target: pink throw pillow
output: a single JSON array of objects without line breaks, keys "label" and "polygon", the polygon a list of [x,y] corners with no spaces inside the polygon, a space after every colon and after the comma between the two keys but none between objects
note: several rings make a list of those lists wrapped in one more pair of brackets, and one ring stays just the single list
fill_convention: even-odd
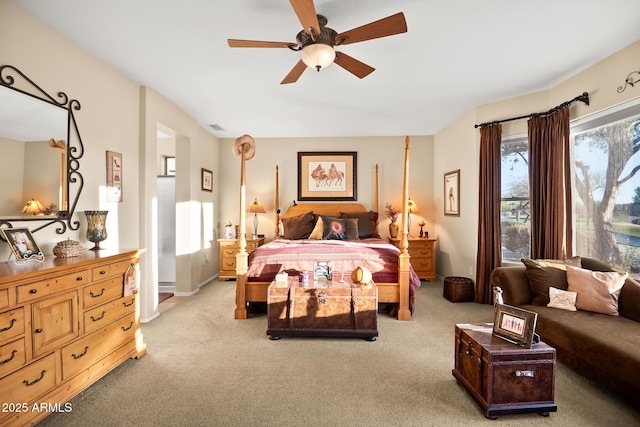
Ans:
[{"label": "pink throw pillow", "polygon": [[601,313],[613,316],[619,316],[618,309],[618,299],[623,285],[628,276],[628,273],[594,271],[570,266],[567,266],[567,273],[568,291],[577,292],[576,305],[576,309]]}]

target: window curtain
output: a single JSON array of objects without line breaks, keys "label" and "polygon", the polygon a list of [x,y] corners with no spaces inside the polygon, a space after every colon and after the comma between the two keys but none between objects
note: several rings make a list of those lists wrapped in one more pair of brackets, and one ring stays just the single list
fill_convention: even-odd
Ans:
[{"label": "window curtain", "polygon": [[480,303],[492,304],[493,294],[490,279],[492,270],[501,265],[502,260],[500,219],[501,215],[500,209],[501,201],[501,140],[502,126],[498,124],[480,127],[480,156],[479,179],[479,216],[478,243],[476,273],[476,283],[475,302]]},{"label": "window curtain", "polygon": [[530,197],[531,211],[531,258],[565,259],[571,256],[572,250],[571,174],[569,108],[565,107],[546,115],[534,117],[528,121]]}]

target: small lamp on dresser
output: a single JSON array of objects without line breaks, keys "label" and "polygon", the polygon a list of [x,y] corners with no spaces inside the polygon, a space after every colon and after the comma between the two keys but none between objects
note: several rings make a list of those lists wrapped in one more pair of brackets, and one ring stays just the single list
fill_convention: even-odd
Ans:
[{"label": "small lamp on dresser", "polygon": [[409,198],[408,203],[407,201],[408,205],[409,212],[407,216],[408,218],[408,226],[407,230],[408,236],[412,236],[411,233],[411,214],[414,213],[419,213],[420,211],[417,205],[413,200]]},{"label": "small lamp on dresser", "polygon": [[253,222],[254,228],[254,233],[252,236],[253,239],[255,239],[259,236],[257,231],[258,227],[258,220],[257,213],[266,213],[266,212],[262,204],[256,199],[250,204],[249,208],[249,212],[254,214],[254,218]]}]

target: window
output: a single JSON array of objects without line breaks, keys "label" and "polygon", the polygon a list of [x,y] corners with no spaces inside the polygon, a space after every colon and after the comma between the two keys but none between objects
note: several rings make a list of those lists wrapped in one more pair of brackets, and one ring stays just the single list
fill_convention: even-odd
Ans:
[{"label": "window", "polygon": [[515,138],[503,139],[502,145],[501,178],[501,218],[502,252],[503,259],[514,259],[518,260],[523,257],[530,257],[530,214],[528,168],[528,142],[526,136],[520,136]]},{"label": "window", "polygon": [[[573,154],[574,254],[603,260],[628,271],[635,277],[640,277],[640,102],[632,106],[622,106],[572,122]],[[530,233],[528,163],[528,144],[526,135],[502,139],[502,193],[501,216],[502,252],[504,260],[526,258],[530,253]]]},{"label": "window", "polygon": [[576,127],[572,133],[574,141],[574,189],[575,223],[574,234],[576,254],[595,258],[612,264],[638,277],[640,270],[640,182],[640,109],[631,108],[586,121]]}]

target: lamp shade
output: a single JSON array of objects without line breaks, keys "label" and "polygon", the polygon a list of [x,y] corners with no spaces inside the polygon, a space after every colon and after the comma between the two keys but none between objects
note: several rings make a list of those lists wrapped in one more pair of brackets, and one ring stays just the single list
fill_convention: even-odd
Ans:
[{"label": "lamp shade", "polygon": [[36,215],[43,212],[45,210],[41,203],[37,200],[33,199],[29,201],[28,200],[21,212]]},{"label": "lamp shade", "polygon": [[249,206],[249,212],[252,213],[266,213],[266,212],[262,204],[256,198]]},{"label": "lamp shade", "polygon": [[335,59],[336,54],[332,47],[323,43],[314,43],[303,48],[301,54],[301,59],[305,65],[318,71],[330,65]]},{"label": "lamp shade", "polygon": [[420,211],[417,205],[413,200],[409,199],[408,202],[409,213],[419,213]]}]

